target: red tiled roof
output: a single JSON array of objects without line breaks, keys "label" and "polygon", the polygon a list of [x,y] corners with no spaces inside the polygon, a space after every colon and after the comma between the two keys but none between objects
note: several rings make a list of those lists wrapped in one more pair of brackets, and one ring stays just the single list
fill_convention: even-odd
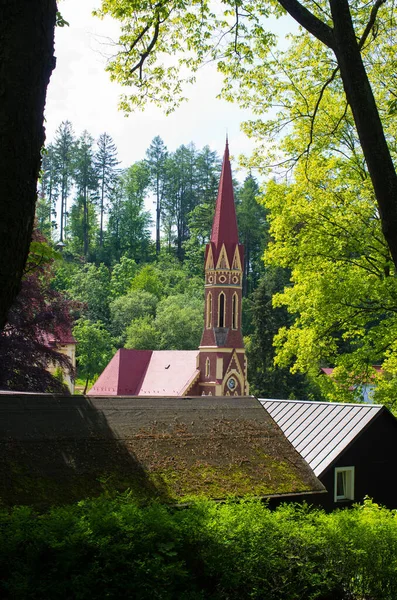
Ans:
[{"label": "red tiled roof", "polygon": [[198,351],[160,351],[125,349],[120,349],[115,355],[88,393],[92,396],[103,395],[118,395],[181,396],[196,374],[196,362]]},{"label": "red tiled roof", "polygon": [[228,142],[226,140],[226,144],[218,193],[211,235],[211,240],[217,247],[225,243],[225,246],[238,244],[238,232],[233,190],[233,186],[229,154]]},{"label": "red tiled roof", "polygon": [[77,344],[76,338],[75,340],[70,329],[62,328],[58,328],[55,333],[51,333],[42,331],[41,330],[39,334],[45,345],[50,346],[69,344]]}]

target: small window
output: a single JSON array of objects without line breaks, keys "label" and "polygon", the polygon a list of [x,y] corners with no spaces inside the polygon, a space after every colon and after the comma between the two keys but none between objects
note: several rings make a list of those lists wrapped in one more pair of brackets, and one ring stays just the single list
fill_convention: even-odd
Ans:
[{"label": "small window", "polygon": [[334,501],[339,502],[347,500],[354,500],[354,467],[340,467],[335,469],[334,494]]},{"label": "small window", "polygon": [[225,326],[225,296],[222,291],[219,297],[219,306],[218,323],[218,327],[220,328],[224,328]]},{"label": "small window", "polygon": [[205,376],[208,377],[210,376],[210,359],[207,357],[205,365]]},{"label": "small window", "polygon": [[207,298],[207,309],[206,322],[206,326],[207,328],[211,328],[212,320],[212,296],[211,292],[209,292]]},{"label": "small window", "polygon": [[235,330],[238,328],[238,298],[236,293],[234,293],[232,299],[232,329]]}]

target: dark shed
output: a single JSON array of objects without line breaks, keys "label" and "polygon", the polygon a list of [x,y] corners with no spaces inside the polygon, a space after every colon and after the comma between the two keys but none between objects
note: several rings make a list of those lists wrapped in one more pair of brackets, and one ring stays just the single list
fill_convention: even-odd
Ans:
[{"label": "dark shed", "polygon": [[260,399],[261,403],[280,427],[294,447],[308,463],[327,490],[327,494],[317,499],[327,509],[348,505],[355,501],[361,501],[367,495],[377,502],[390,508],[397,508],[397,475],[395,465],[395,458],[397,450],[397,421],[386,407],[379,405],[333,403],[306,401]]}]

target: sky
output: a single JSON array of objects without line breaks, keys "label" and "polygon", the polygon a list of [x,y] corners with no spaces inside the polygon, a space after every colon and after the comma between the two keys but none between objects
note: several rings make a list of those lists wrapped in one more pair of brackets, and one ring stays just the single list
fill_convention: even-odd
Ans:
[{"label": "sky", "polygon": [[[144,112],[138,112],[126,117],[118,109],[119,95],[129,90],[110,81],[109,74],[105,72],[106,56],[111,51],[107,43],[108,38],[117,40],[118,24],[110,18],[104,21],[92,16],[92,9],[99,7],[99,0],[66,0],[58,5],[62,15],[70,27],[56,28],[55,51],[57,62],[48,89],[45,115],[46,123],[47,142],[52,141],[56,129],[63,120],[70,120],[78,136],[85,128],[96,138],[105,131],[111,135],[117,146],[122,167],[127,167],[136,161],[144,158],[146,149],[157,134],[161,137],[170,151],[175,150],[178,146],[192,142],[199,148],[208,145],[222,156],[227,131],[232,155],[249,154],[254,144],[240,130],[240,122],[252,115],[232,104],[215,98],[221,87],[221,78],[214,66],[205,67],[199,74],[197,83],[186,90],[191,99],[167,117],[159,108],[148,106]],[[237,173],[237,163],[235,163],[235,173],[240,180],[244,176],[243,172]]]},{"label": "sky", "polygon": [[[227,132],[232,159],[242,154],[249,155],[255,145],[240,129],[241,122],[253,116],[248,110],[242,110],[238,106],[216,98],[221,89],[222,79],[214,65],[208,65],[199,71],[196,84],[185,89],[190,101],[182,104],[175,112],[168,116],[158,108],[149,105],[144,112],[136,112],[126,117],[118,108],[119,96],[129,90],[111,81],[105,69],[107,58],[111,52],[108,39],[118,41],[119,24],[109,17],[103,21],[91,15],[92,11],[100,6],[100,0],[64,0],[59,3],[59,10],[70,26],[56,29],[55,42],[56,68],[53,72],[48,89],[45,115],[46,121],[47,143],[52,141],[57,128],[63,120],[71,120],[77,137],[86,129],[96,139],[105,131],[112,137],[118,149],[120,166],[124,168],[145,157],[145,152],[155,136],[160,135],[170,152],[183,144],[194,143],[199,150],[207,144],[222,157]],[[286,17],[273,22],[273,30],[282,35],[296,27],[292,18]],[[237,160],[232,160],[233,175],[242,182],[247,173],[239,169]]]}]

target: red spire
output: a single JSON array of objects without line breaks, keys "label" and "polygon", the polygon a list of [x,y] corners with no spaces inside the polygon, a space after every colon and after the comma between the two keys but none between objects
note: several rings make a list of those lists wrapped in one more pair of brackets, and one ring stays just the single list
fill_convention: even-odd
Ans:
[{"label": "red spire", "polygon": [[234,244],[238,244],[238,232],[237,223],[234,200],[231,168],[229,158],[229,153],[228,140],[226,137],[226,144],[223,161],[222,170],[219,186],[214,218],[212,227],[211,238],[211,242],[218,247],[225,243],[225,245]]}]

